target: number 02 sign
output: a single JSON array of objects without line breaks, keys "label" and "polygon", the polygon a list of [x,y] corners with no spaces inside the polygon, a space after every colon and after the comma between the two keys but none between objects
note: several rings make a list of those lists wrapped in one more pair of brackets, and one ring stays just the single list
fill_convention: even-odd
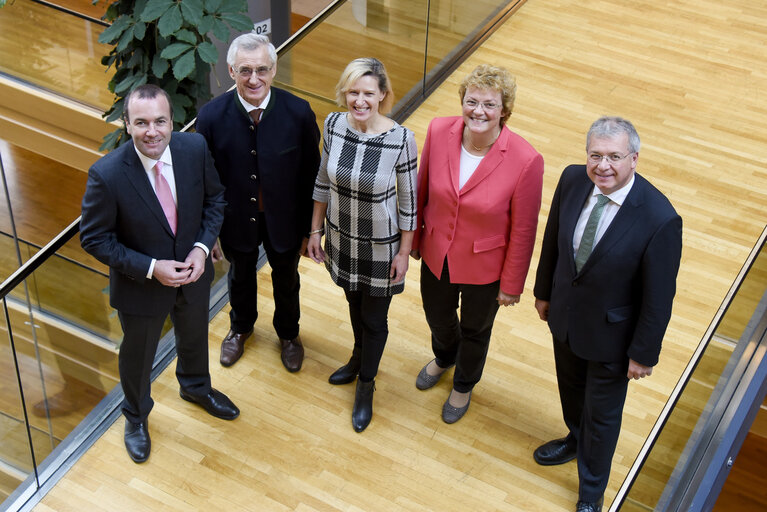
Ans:
[{"label": "number 02 sign", "polygon": [[256,34],[263,35],[267,35],[271,34],[271,18],[264,20],[260,21],[254,24],[254,30]]}]

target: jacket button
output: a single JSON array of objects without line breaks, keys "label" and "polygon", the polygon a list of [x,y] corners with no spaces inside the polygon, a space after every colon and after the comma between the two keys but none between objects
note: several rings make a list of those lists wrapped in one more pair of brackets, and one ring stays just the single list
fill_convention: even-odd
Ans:
[{"label": "jacket button", "polygon": [[257,180],[257,176],[254,174],[253,173],[250,177],[251,180]]},{"label": "jacket button", "polygon": [[254,156],[256,156],[257,153],[256,150],[251,150],[251,154]]},{"label": "jacket button", "polygon": [[251,197],[250,200],[252,203],[256,203],[257,202],[257,198],[253,197]]},{"label": "jacket button", "polygon": [[452,241],[452,235],[448,234],[447,237],[448,240],[451,241]]},{"label": "jacket button", "polygon": [[454,229],[454,225],[453,223],[449,223],[449,227],[450,229]]},{"label": "jacket button", "polygon": [[249,127],[250,131],[254,131],[255,129],[253,125],[249,125]]},{"label": "jacket button", "polygon": [[250,222],[254,222],[255,224],[256,220],[256,219],[252,217],[248,220],[250,220]]}]

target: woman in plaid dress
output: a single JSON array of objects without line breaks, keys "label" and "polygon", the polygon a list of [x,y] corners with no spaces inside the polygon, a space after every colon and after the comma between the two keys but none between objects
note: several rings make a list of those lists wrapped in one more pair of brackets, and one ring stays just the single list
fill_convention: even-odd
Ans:
[{"label": "woman in plaid dress", "polygon": [[[402,292],[416,223],[416,198],[417,148],[413,133],[382,114],[391,110],[393,99],[389,78],[382,63],[374,58],[355,59],[346,67],[336,88],[337,102],[349,111],[332,113],[325,119],[322,158],[313,196],[315,203],[308,247],[308,255],[318,263],[325,262],[334,282],[345,290],[355,342],[350,361],[330,376],[330,384],[350,383],[358,376],[352,419],[354,431],[362,432],[371,421],[374,381],[388,334],[387,315],[392,296]],[[324,251],[320,243],[323,232],[326,236]]]}]

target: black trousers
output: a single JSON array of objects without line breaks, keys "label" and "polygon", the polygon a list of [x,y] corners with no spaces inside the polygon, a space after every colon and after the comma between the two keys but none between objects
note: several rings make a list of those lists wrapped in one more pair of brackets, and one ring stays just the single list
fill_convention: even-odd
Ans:
[{"label": "black trousers", "polygon": [[579,478],[579,499],[592,502],[597,500],[603,495],[608,482],[612,460],[619,436],[628,383],[627,372],[629,363],[604,363],[582,359],[573,353],[568,344],[554,339],[554,351],[558,385],[565,424],[578,442],[577,459]]},{"label": "black trousers", "polygon": [[153,362],[164,323],[169,313],[174,326],[177,355],[176,375],[181,388],[193,396],[205,396],[211,391],[211,381],[208,366],[208,300],[202,300],[192,303],[187,303],[184,295],[179,288],[174,306],[170,312],[149,316],[135,315],[118,312],[124,334],[119,353],[118,362],[121,384],[124,394],[122,410],[127,419],[136,424],[147,419],[154,403],[150,395],[151,388],[150,377]]},{"label": "black trousers", "polygon": [[[426,319],[431,331],[432,350],[440,367],[445,368],[455,364],[454,390],[464,393],[470,391],[480,380],[486,360],[494,319],[499,307],[497,300],[499,289],[499,281],[481,285],[451,283],[446,259],[443,266],[442,276],[439,280],[430,270],[424,261],[421,266],[421,293]],[[457,314],[460,301],[460,320]]]},{"label": "black trousers", "polygon": [[[258,222],[260,238],[267,255],[267,259],[272,270],[271,274],[275,309],[273,319],[273,325],[279,338],[292,339],[298,336],[300,312],[299,295],[300,283],[298,268],[300,256],[298,247],[286,252],[278,252],[273,247],[267,232],[264,216],[260,213]],[[247,252],[238,251],[229,246],[222,239],[221,247],[230,265],[227,278],[231,309],[230,314],[230,326],[235,333],[246,333],[253,329],[258,316],[257,305],[257,265],[259,257],[259,249]]]},{"label": "black trousers", "polygon": [[388,312],[392,297],[376,297],[360,291],[344,291],[349,307],[351,324],[354,336],[354,347],[352,355],[352,359],[360,362],[359,380],[368,382],[375,379],[388,336]]}]

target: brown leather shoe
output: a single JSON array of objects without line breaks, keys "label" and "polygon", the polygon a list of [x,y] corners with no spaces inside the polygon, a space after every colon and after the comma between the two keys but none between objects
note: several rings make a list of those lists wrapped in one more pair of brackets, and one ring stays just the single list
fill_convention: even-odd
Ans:
[{"label": "brown leather shoe", "polygon": [[291,340],[280,339],[281,349],[281,360],[286,369],[290,372],[298,372],[301,368],[304,356],[304,349],[300,340],[298,337]]},{"label": "brown leather shoe", "polygon": [[222,342],[221,349],[220,362],[222,366],[227,367],[232,365],[242,356],[244,349],[244,344],[246,340],[253,333],[253,329],[246,333],[236,333],[230,330]]}]

